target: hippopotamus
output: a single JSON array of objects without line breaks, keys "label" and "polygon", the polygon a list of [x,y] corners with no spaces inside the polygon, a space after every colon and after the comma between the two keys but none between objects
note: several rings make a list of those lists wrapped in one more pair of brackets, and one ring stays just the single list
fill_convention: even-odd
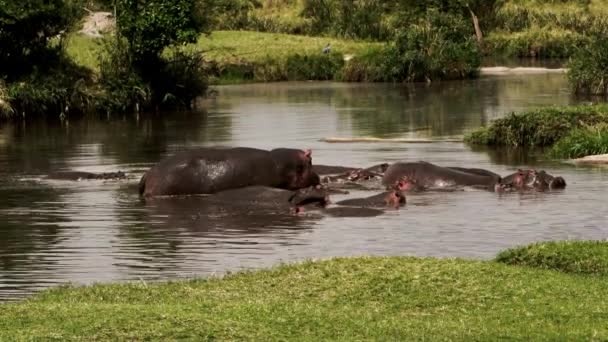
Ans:
[{"label": "hippopotamus", "polygon": [[263,186],[250,186],[241,188],[225,190],[208,197],[209,201],[214,202],[220,202],[235,206],[240,206],[250,208],[264,208],[276,210],[282,212],[300,213],[306,205],[307,208],[312,206],[321,207],[325,207],[329,202],[329,196],[327,191],[318,185],[292,191],[288,190]]},{"label": "hippopotamus", "polygon": [[431,188],[441,188],[457,186],[472,186],[493,189],[495,184],[500,181],[500,176],[484,170],[478,169],[450,168],[438,166],[427,162],[420,161],[418,162],[401,162],[391,165],[386,171],[381,182],[389,189],[396,189],[404,191],[424,190]]},{"label": "hippopotamus", "polygon": [[347,217],[371,217],[381,215],[384,211],[373,208],[365,207],[340,206],[328,208],[326,207],[330,202],[327,189],[318,185],[292,191],[264,186],[251,186],[242,188],[226,190],[217,193],[207,197],[207,203],[212,204],[228,205],[233,210],[243,210],[259,212],[287,213],[295,215],[300,215],[306,212],[311,212],[322,216]]},{"label": "hippopotamus", "polygon": [[310,150],[304,150],[281,148],[270,151],[244,147],[236,148],[199,148],[181,152],[162,160],[143,175],[139,185],[140,195],[146,196],[212,194],[220,191],[258,185],[291,190],[296,190],[320,183],[319,176],[312,171],[312,159]]},{"label": "hippopotamus", "polygon": [[364,198],[359,198],[343,200],[335,203],[338,205],[355,206],[359,207],[376,208],[381,208],[386,207],[398,209],[400,207],[406,204],[406,199],[402,192],[398,190],[393,190],[391,191],[387,191],[379,194]]},{"label": "hippopotamus", "polygon": [[114,172],[100,173],[96,173],[80,171],[57,171],[49,174],[45,177],[46,179],[61,180],[81,181],[82,180],[100,180],[121,179],[126,179],[126,175],[123,171]]},{"label": "hippopotamus", "polygon": [[555,177],[547,173],[543,170],[538,171],[533,169],[518,169],[517,171],[501,179],[500,183],[496,184],[495,190],[501,192],[518,190],[516,191],[529,190],[533,190],[542,191],[556,189],[561,189],[565,188],[566,184],[565,180],[561,177]]}]

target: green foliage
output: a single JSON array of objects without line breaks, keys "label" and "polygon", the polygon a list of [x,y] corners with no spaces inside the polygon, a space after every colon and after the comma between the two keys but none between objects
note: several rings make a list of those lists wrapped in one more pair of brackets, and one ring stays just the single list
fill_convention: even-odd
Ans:
[{"label": "green foliage", "polygon": [[569,69],[568,74],[569,83],[574,92],[578,93],[600,95],[608,95],[608,37],[605,33],[594,37],[590,43],[579,47],[574,55],[568,64]]},{"label": "green foliage", "polygon": [[[606,279],[521,267],[508,266],[501,263],[444,259],[393,257],[344,258],[276,267],[270,270],[233,274],[222,278],[158,283],[138,282],[77,287],[63,287],[44,292],[27,301],[0,305],[0,341],[51,339],[63,340],[179,340],[350,341],[414,341],[418,340],[447,341],[491,341],[500,340],[543,341],[566,340],[607,340],[608,286]],[[605,251],[604,258],[595,258],[597,264],[606,265]],[[600,273],[600,267],[590,269]]]},{"label": "green foliage", "polygon": [[604,123],[593,126],[581,128],[577,128],[571,131],[564,137],[557,141],[550,151],[550,155],[555,158],[577,158],[590,155],[607,154],[608,152],[608,123]]},{"label": "green foliage", "polygon": [[33,71],[34,68],[43,68],[48,66],[47,59],[56,57],[61,49],[61,45],[53,47],[48,44],[50,39],[69,29],[78,19],[82,13],[79,0],[30,0],[26,1],[16,0],[0,0],[0,75],[13,80]]},{"label": "green foliage", "polygon": [[508,116],[493,121],[491,125],[465,136],[465,141],[471,144],[478,144],[498,146],[525,147],[535,147],[550,146],[566,135],[573,129],[589,125],[608,122],[608,105],[584,105],[583,106],[549,107],[519,114],[513,113]]},{"label": "green foliage", "polygon": [[537,243],[526,246],[510,249],[502,252],[496,257],[496,261],[510,265],[514,265],[553,270],[569,273],[591,275],[604,276],[608,276],[608,243],[605,241],[553,241]]}]

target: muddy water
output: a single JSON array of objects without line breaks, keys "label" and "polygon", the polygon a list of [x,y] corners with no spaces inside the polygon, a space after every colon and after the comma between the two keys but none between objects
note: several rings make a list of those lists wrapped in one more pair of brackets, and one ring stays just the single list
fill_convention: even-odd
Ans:
[{"label": "muddy water", "polygon": [[[546,160],[539,154],[477,150],[451,140],[506,113],[553,104],[567,104],[577,102],[568,95],[565,77],[558,74],[487,77],[474,81],[412,86],[326,83],[284,83],[218,87],[218,97],[202,102],[195,112],[95,120],[91,119],[60,124],[20,123],[0,126],[0,300],[20,298],[43,288],[67,282],[80,284],[127,280],[146,281],[204,276],[307,259],[359,255],[402,255],[491,258],[501,249],[540,240],[567,239],[602,239],[608,237],[608,172],[600,168],[578,167]],[[232,146],[312,148],[314,163],[365,166],[381,162],[426,160],[442,165],[486,168],[504,175],[520,167],[539,167],[566,178],[568,186],[564,192],[499,195],[482,191],[465,191],[411,195],[405,208],[369,218],[324,217],[312,214],[300,217],[208,206],[199,198],[142,202],[137,196],[137,183],[143,171],[164,156],[191,146]],[[67,169],[100,172],[121,170],[130,173],[128,181],[47,181],[41,177],[50,171]],[[425,140],[429,143],[378,142],[368,143],[326,143],[318,140],[328,137],[360,137],[364,136]],[[372,194],[355,191],[349,195],[334,196],[334,200]]]}]

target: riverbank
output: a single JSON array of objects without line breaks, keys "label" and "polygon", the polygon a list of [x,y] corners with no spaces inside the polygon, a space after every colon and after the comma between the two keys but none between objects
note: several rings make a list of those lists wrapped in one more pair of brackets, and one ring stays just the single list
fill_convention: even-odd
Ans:
[{"label": "riverbank", "polygon": [[[305,340],[342,340],[373,339],[492,340],[506,337],[517,340],[594,339],[608,338],[605,320],[608,310],[605,258],[607,247],[606,242],[542,243],[499,255],[500,262],[403,257],[371,257],[343,258],[275,267],[269,270],[233,274],[222,278],[151,284],[142,282],[56,289],[44,292],[24,302],[0,305],[0,340],[23,340],[40,338],[109,340],[124,339],[241,339],[264,340],[294,339]],[[566,266],[585,263],[600,267],[576,268]],[[545,266],[565,272],[536,269]],[[557,267],[544,261],[559,260]],[[528,266],[510,266],[503,263],[524,264]]]}]

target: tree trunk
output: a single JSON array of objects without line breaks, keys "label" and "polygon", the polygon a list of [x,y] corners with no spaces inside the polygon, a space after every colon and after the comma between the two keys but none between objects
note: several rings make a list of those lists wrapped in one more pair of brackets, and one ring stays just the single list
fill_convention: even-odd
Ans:
[{"label": "tree trunk", "polygon": [[479,44],[481,44],[483,40],[483,36],[479,23],[478,19],[474,12],[472,11],[470,7],[467,6],[472,18],[473,23],[476,35],[477,40]]}]

